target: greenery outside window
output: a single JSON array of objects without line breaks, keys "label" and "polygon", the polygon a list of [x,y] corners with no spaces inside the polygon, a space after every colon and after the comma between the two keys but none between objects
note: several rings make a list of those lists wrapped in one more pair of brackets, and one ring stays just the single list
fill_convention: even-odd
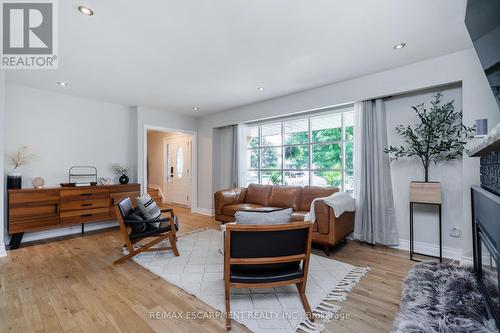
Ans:
[{"label": "greenery outside window", "polygon": [[297,185],[301,186],[310,185],[327,186],[340,188],[345,191],[353,191],[354,112],[351,107],[306,117],[293,118],[272,122],[250,125],[247,136],[247,183]]}]

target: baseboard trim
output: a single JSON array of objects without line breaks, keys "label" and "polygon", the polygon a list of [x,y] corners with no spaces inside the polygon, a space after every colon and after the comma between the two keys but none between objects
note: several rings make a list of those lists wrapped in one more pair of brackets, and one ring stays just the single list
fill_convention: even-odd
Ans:
[{"label": "baseboard trim", "polygon": [[[439,247],[438,245],[420,242],[414,242],[414,248],[415,252],[437,256],[439,255]],[[460,249],[446,247],[442,247],[442,253],[444,258],[452,259],[461,261],[463,257],[463,251]],[[399,241],[399,245],[394,247],[395,248],[407,251],[409,252],[410,244],[409,240],[401,239]]]},{"label": "baseboard trim", "polygon": [[195,213],[208,216],[214,216],[214,211],[212,209],[208,209],[199,207],[195,208],[192,208],[192,212]]},{"label": "baseboard trim", "polygon": [[1,244],[0,247],[0,257],[4,257],[8,255],[7,254],[6,250],[5,245]]}]

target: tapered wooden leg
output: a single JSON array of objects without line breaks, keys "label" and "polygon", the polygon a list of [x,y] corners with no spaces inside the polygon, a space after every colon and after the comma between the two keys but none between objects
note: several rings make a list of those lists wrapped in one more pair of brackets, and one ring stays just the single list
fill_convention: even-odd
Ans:
[{"label": "tapered wooden leg", "polygon": [[141,252],[131,251],[133,252],[129,252],[129,254],[120,258],[113,262],[113,264],[120,264],[128,260],[139,253]]},{"label": "tapered wooden leg", "polygon": [[314,317],[311,310],[309,303],[305,294],[305,285],[302,283],[298,283],[297,286],[302,303],[308,317],[310,321],[314,322]]},{"label": "tapered wooden leg", "polygon": [[180,255],[177,248],[176,243],[176,241],[172,235],[173,234],[169,234],[169,237],[168,237],[173,251],[175,255],[175,256],[179,256]]},{"label": "tapered wooden leg", "polygon": [[135,251],[133,247],[131,244],[127,245],[129,250],[129,254],[120,258],[114,262],[112,263],[114,264],[118,264],[122,263],[127,260],[142,252],[148,251],[151,247],[162,241],[168,237],[168,235],[164,235],[164,236],[159,237],[152,241],[142,246],[136,250]]},{"label": "tapered wooden leg", "polygon": [[226,318],[226,328],[228,331],[231,330],[231,326],[230,309],[230,289],[228,281],[226,281],[225,286],[225,298]]},{"label": "tapered wooden leg", "polygon": [[330,256],[330,248],[328,244],[323,244],[323,248],[326,255],[329,256]]}]

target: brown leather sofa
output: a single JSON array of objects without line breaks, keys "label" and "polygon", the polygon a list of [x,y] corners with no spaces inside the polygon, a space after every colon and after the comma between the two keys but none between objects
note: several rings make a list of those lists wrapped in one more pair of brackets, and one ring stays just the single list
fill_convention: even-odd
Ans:
[{"label": "brown leather sofa", "polygon": [[[224,223],[229,222],[233,222],[236,211],[249,210],[266,207],[292,208],[292,222],[303,221],[306,214],[309,212],[312,201],[316,198],[329,196],[339,190],[335,188],[312,186],[299,187],[291,186],[279,186],[250,184],[248,188],[237,188],[222,190],[215,193],[215,219]],[[321,201],[316,201],[315,206],[316,220],[313,227],[313,242],[324,244],[325,253],[329,254],[329,246],[337,244],[341,240],[345,240],[346,236],[353,232],[354,228],[354,212],[347,212],[336,218],[332,208]]]}]

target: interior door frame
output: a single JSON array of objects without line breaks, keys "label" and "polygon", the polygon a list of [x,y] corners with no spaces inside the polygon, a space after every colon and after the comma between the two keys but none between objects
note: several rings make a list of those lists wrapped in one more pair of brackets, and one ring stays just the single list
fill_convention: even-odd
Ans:
[{"label": "interior door frame", "polygon": [[165,132],[176,132],[188,134],[192,135],[191,158],[191,212],[195,213],[198,206],[198,194],[197,189],[198,177],[197,166],[198,168],[197,159],[197,132],[188,130],[171,128],[149,125],[144,125],[143,137],[144,141],[143,150],[143,175],[144,189],[146,192],[148,187],[147,172],[147,149],[148,145],[147,136],[148,130],[151,130]]},{"label": "interior door frame", "polygon": [[[189,183],[193,181],[192,175],[193,169],[192,165],[193,163],[192,159],[193,145],[193,137],[188,134],[184,133],[174,134],[172,137],[163,137],[163,159],[165,162],[165,167],[163,171],[167,173],[169,172],[166,167],[167,165],[166,160],[167,162],[166,146],[167,148],[167,141],[182,142],[178,140],[183,137],[184,139],[188,138],[187,150],[190,154],[189,161],[189,166],[187,174],[190,176]],[[167,199],[168,193],[166,187],[168,183],[166,180],[166,174],[162,179],[162,191],[165,195],[165,199]],[[175,162],[177,162],[177,150],[172,150],[175,147],[171,147],[171,153],[171,157],[175,156]],[[174,179],[177,175],[176,163],[171,165],[171,167],[174,167]],[[192,200],[192,193],[189,193],[189,206],[191,206]],[[183,157],[186,158],[186,156]]]}]

